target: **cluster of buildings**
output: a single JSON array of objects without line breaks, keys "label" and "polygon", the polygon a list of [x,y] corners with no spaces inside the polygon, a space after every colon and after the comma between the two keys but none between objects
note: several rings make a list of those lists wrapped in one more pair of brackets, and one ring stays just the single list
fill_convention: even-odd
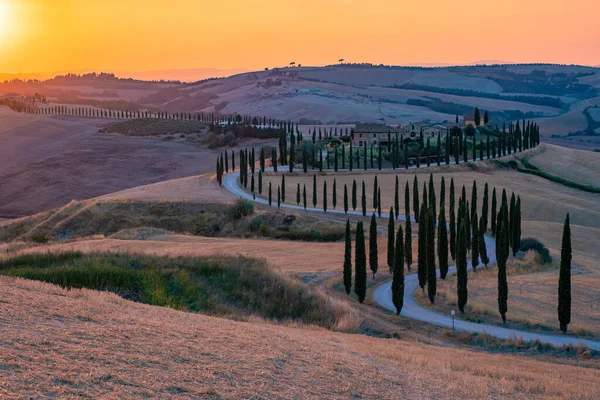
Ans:
[{"label": "cluster of buildings", "polygon": [[458,122],[460,123],[452,122],[437,124],[426,122],[420,122],[410,123],[406,125],[391,126],[383,124],[359,124],[354,129],[353,146],[372,146],[387,145],[389,140],[395,141],[396,137],[411,138],[419,137],[422,131],[424,137],[437,137],[438,134],[445,135],[447,131],[457,126],[463,129],[466,125],[471,124],[475,127],[475,121],[470,117],[466,117]]}]

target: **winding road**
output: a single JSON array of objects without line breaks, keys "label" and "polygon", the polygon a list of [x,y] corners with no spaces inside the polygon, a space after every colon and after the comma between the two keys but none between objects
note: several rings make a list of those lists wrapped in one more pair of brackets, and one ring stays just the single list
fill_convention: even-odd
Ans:
[{"label": "winding road", "polygon": [[[508,328],[480,323],[476,323],[455,319],[454,326],[455,330],[488,334],[499,339],[519,338],[525,341],[533,341],[538,340],[542,343],[550,344],[554,346],[561,346],[571,344],[576,345],[580,344],[594,350],[600,351],[600,341],[578,338],[573,336],[546,334]],[[406,317],[447,328],[453,328],[453,323],[450,316],[437,313],[418,304],[415,299],[414,294],[419,287],[417,274],[405,275],[405,286],[403,307],[401,314]],[[268,200],[260,197],[254,198],[239,185],[239,172],[233,172],[223,176],[223,187],[235,195],[261,204],[268,205]],[[381,306],[396,313],[396,309],[392,302],[391,281],[387,281],[376,288],[373,294],[374,300]],[[496,261],[495,252],[495,239],[486,235],[485,237],[490,263]],[[323,213],[322,209],[309,207],[305,210],[303,206],[282,203],[280,207],[289,209]],[[345,214],[343,210],[327,210],[327,213]],[[362,216],[362,212],[348,210],[348,214]],[[448,274],[456,273],[456,266],[450,266]],[[382,218],[389,218],[389,213],[382,213]],[[287,167],[279,167],[279,171],[287,171]],[[399,219],[404,221],[406,216],[400,215]],[[470,260],[467,268],[472,269]],[[272,167],[265,169],[272,171]]]}]

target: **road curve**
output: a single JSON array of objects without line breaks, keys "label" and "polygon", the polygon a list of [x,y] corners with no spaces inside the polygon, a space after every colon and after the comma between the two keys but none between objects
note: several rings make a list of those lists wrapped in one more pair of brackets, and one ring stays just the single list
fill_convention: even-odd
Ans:
[{"label": "road curve", "polygon": [[[455,330],[480,333],[485,333],[500,339],[520,338],[525,341],[533,341],[538,340],[542,343],[546,343],[555,346],[561,346],[570,344],[577,345],[581,344],[591,349],[600,351],[600,341],[560,335],[545,334],[514,329],[480,323],[476,323],[455,319],[454,326]],[[403,307],[401,314],[406,317],[447,328],[452,328],[453,324],[450,316],[437,313],[418,304],[415,299],[414,294],[419,287],[417,274],[405,275],[405,286]],[[269,201],[260,197],[255,198],[239,186],[239,172],[233,172],[223,176],[223,187],[235,195],[267,206]],[[381,306],[396,313],[396,309],[392,301],[391,280],[377,287],[373,294],[374,300]],[[495,252],[495,239],[486,235],[485,237],[490,263],[496,261]],[[304,207],[291,204],[281,203],[282,208],[305,211]],[[307,207],[306,211],[323,213],[322,209]],[[327,213],[345,214],[343,210],[328,210]],[[348,210],[348,214],[362,216],[362,212]],[[456,266],[450,266],[448,274],[456,273]],[[389,218],[389,213],[382,213],[382,218]],[[287,167],[279,167],[279,171],[287,171]],[[406,217],[400,214],[399,219],[404,221]],[[467,268],[471,269],[471,264],[469,260]]]}]

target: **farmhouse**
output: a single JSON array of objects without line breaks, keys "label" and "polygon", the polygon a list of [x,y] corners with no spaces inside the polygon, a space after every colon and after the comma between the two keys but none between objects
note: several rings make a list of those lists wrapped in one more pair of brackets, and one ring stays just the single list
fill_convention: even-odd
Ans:
[{"label": "farmhouse", "polygon": [[354,130],[353,145],[358,146],[371,146],[376,147],[380,145],[387,144],[390,140],[394,140],[399,133],[400,132],[393,127],[382,124],[358,124]]}]

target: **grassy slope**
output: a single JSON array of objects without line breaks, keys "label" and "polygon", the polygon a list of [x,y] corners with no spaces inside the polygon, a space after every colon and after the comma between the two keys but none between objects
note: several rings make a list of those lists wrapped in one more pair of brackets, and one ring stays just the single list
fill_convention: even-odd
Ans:
[{"label": "grassy slope", "polygon": [[6,308],[4,312],[0,362],[3,377],[0,392],[8,396],[49,396],[170,397],[176,395],[187,397],[234,398],[257,396],[265,398],[285,398],[299,396],[310,398],[393,398],[397,397],[476,398],[503,397],[548,398],[587,398],[600,391],[600,371],[593,369],[553,364],[510,355],[490,355],[485,353],[436,347],[392,339],[382,339],[328,332],[323,330],[290,328],[258,323],[238,322],[129,302],[111,294],[82,290],[67,291],[48,284],[0,277]]}]

